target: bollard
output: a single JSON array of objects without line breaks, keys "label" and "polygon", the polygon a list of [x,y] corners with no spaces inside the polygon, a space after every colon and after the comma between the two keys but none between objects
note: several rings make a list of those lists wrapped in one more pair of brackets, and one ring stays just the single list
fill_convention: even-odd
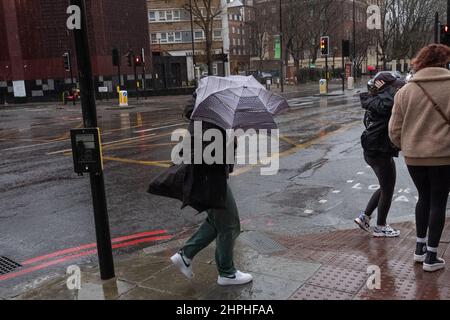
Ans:
[{"label": "bollard", "polygon": [[348,90],[354,90],[354,77],[349,77],[348,80]]},{"label": "bollard", "polygon": [[119,94],[119,106],[122,107],[128,107],[128,95],[127,91],[120,91]]},{"label": "bollard", "polygon": [[327,80],[325,79],[320,79],[319,82],[320,90],[320,94],[326,94],[328,93],[327,86]]}]

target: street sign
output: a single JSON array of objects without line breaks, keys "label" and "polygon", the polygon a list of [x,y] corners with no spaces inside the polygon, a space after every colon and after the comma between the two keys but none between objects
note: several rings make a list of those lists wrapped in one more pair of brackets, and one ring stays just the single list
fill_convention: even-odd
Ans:
[{"label": "street sign", "polygon": [[278,40],[275,40],[275,54],[274,59],[281,59],[281,44],[280,39],[276,39]]},{"label": "street sign", "polygon": [[108,87],[99,87],[98,89],[99,93],[107,93],[108,91]]}]

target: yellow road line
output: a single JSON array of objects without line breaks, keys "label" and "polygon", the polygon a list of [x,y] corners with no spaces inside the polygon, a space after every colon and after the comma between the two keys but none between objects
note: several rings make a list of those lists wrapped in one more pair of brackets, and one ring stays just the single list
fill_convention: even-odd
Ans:
[{"label": "yellow road line", "polygon": [[145,161],[128,159],[112,157],[103,157],[104,160],[118,162],[122,163],[135,164],[150,166],[162,167],[163,168],[168,168],[172,165],[168,164],[172,161],[168,160],[160,161]]},{"label": "yellow road line", "polygon": [[[120,150],[130,148],[138,148],[142,147],[151,148],[165,146],[170,146],[178,144],[174,142],[175,143],[170,143],[152,144],[142,144],[130,145],[114,146],[114,145],[107,149],[111,151],[117,150]],[[138,140],[137,142],[139,142]]]}]

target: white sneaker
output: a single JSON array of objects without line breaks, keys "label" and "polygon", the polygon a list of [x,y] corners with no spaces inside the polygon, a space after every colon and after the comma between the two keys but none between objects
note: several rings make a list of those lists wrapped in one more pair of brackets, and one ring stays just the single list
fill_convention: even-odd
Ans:
[{"label": "white sneaker", "polygon": [[371,229],[370,224],[370,217],[366,215],[364,213],[362,214],[353,221],[363,230],[367,232],[370,232]]},{"label": "white sneaker", "polygon": [[400,230],[393,229],[393,228],[388,225],[380,227],[381,226],[375,226],[373,229],[373,236],[376,237],[380,238],[383,237],[389,238],[398,237],[400,236]]},{"label": "white sneaker", "polygon": [[186,257],[180,252],[178,252],[170,258],[172,262],[178,269],[181,273],[189,279],[192,279],[194,276],[192,269],[191,260]]},{"label": "white sneaker", "polygon": [[229,277],[221,276],[218,277],[218,284],[222,286],[237,285],[241,285],[249,283],[253,281],[253,277],[250,274],[244,273],[240,271],[236,271],[234,275]]}]

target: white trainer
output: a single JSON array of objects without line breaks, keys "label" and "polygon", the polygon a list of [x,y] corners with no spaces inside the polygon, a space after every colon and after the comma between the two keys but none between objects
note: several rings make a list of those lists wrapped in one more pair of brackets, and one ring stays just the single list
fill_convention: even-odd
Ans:
[{"label": "white trainer", "polygon": [[191,260],[186,257],[179,252],[178,252],[170,258],[172,262],[178,269],[181,273],[189,279],[191,279],[195,276],[192,270]]},{"label": "white trainer", "polygon": [[229,277],[221,276],[218,277],[218,284],[222,286],[241,285],[249,283],[253,281],[253,279],[252,275],[238,271],[237,270],[235,274],[234,275]]}]

